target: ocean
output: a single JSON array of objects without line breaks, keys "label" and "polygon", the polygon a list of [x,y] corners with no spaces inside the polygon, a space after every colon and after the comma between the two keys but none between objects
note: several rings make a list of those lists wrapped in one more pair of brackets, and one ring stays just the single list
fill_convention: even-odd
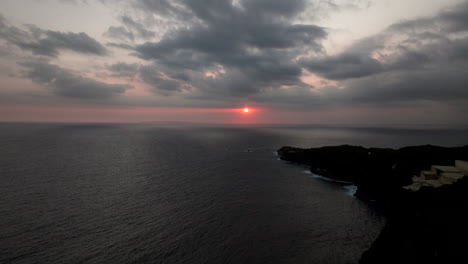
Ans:
[{"label": "ocean", "polygon": [[164,124],[30,124],[0,123],[0,263],[355,263],[376,238],[385,223],[385,216],[371,203],[361,201],[352,196],[352,185],[322,179],[308,173],[306,168],[279,160],[275,151],[285,145],[301,147],[348,144],[370,147],[399,147],[410,145],[430,144],[453,146],[468,144],[468,132],[460,130],[412,128],[354,128],[299,126],[240,126]]}]

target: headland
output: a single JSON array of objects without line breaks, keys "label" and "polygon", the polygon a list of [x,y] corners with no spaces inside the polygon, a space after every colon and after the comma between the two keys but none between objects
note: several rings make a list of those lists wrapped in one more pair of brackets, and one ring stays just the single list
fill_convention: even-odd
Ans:
[{"label": "headland", "polygon": [[382,148],[366,148],[359,146],[342,145],[305,149],[285,146],[278,150],[279,157],[284,160],[309,166],[312,172],[332,179],[353,182],[358,188],[355,196],[361,200],[374,202],[386,212],[388,220],[379,237],[361,257],[360,263],[455,263],[456,258],[468,261],[462,242],[468,237],[468,217],[466,213],[468,209],[468,176],[464,161],[468,161],[468,146],[458,147],[444,147],[428,145],[406,147],[398,149]]}]

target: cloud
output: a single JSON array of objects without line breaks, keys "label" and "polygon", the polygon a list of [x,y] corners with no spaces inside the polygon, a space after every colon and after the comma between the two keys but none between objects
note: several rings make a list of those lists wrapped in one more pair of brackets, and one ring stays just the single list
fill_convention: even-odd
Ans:
[{"label": "cloud", "polygon": [[129,41],[133,42],[135,39],[135,37],[133,33],[125,28],[121,26],[118,27],[114,26],[110,26],[108,30],[102,35],[109,38],[113,38],[119,40],[125,41]]},{"label": "cloud", "polygon": [[133,51],[134,50],[134,46],[128,44],[112,42],[109,42],[105,44],[110,47],[120,48],[121,49]]},{"label": "cloud", "polygon": [[[328,29],[308,21],[315,21],[331,12],[368,7],[370,1],[362,0],[347,1],[343,0],[322,1],[296,0],[153,0],[112,1],[102,0],[109,6],[116,2],[115,8],[126,7],[125,15],[118,17],[119,24],[109,27],[104,35],[115,40],[105,46],[122,48],[114,53],[127,53],[138,58],[119,57],[114,59],[114,64],[106,64],[107,75],[144,85],[156,96],[140,99],[150,105],[154,103],[175,106],[214,106],[233,105],[250,102],[267,107],[280,107],[290,109],[330,109],[365,105],[373,107],[420,104],[421,102],[466,103],[468,96],[466,89],[468,66],[468,2],[442,11],[436,15],[398,22],[378,33],[359,40],[338,54],[328,54],[322,43],[327,38]],[[48,63],[43,66],[25,66],[28,70],[28,77],[46,86],[60,96],[87,98],[106,98],[123,93],[128,87],[124,85],[112,85],[81,77],[75,73]],[[77,33],[50,32],[30,26],[20,27],[2,26],[1,37],[12,44],[40,55],[57,56],[61,50],[72,50],[87,54],[100,54],[76,39],[86,39]],[[138,100],[130,96],[118,98],[123,101]],[[54,40],[55,44],[45,45],[46,40]],[[91,91],[101,91],[104,95],[96,95]],[[77,95],[77,90],[86,93]],[[8,25],[3,18],[2,25]]]},{"label": "cloud", "polygon": [[399,32],[416,33],[426,31],[438,32],[442,34],[462,32],[468,31],[468,1],[463,1],[463,2],[445,10],[434,16],[408,20],[396,23],[389,27],[389,31]]},{"label": "cloud", "polygon": [[[310,3],[303,1],[268,1],[264,0],[242,1],[157,1],[137,0],[135,6],[149,13],[186,22],[185,27],[179,24],[170,30],[157,42],[148,42],[134,46],[137,56],[152,63],[146,68],[140,68],[138,75],[142,81],[151,85],[154,93],[179,94],[186,98],[212,100],[250,100],[265,105],[269,103],[277,106],[307,109],[368,104],[398,104],[398,102],[449,101],[468,97],[463,84],[467,81],[464,74],[468,66],[468,39],[462,33],[467,30],[468,4],[462,4],[430,17],[424,17],[396,23],[379,33],[357,41],[342,53],[330,56],[326,55],[320,42],[328,36],[326,30],[320,26],[292,22],[301,16]],[[317,89],[301,80],[305,70],[337,84]],[[347,4],[336,1],[332,1],[329,8],[340,9]],[[354,1],[353,6],[368,7],[369,1]]]},{"label": "cloud", "polygon": [[[321,42],[327,34],[324,28],[315,25],[297,24],[292,22],[304,9],[306,2],[301,0],[288,1],[272,0],[268,1],[260,0],[234,2],[225,0],[217,1],[153,1],[139,0],[136,4],[148,11],[156,12],[161,15],[165,12],[190,22],[183,27],[177,27],[169,31],[157,42],[147,42],[141,45],[137,45],[135,49],[139,57],[157,64],[166,75],[171,75],[171,72],[181,72],[192,77],[197,82],[192,84],[198,89],[209,93],[213,92],[235,96],[246,96],[270,89],[276,89],[283,86],[304,85],[300,78],[302,70],[295,60],[305,50],[309,52],[322,52]],[[206,74],[216,72],[212,78],[205,78]]]},{"label": "cloud", "polygon": [[465,104],[468,99],[468,90],[465,86],[468,82],[468,1],[443,11],[436,15],[395,23],[376,35],[365,38],[355,43],[342,53],[336,55],[304,58],[300,62],[307,70],[328,79],[337,80],[344,89],[334,90],[331,94],[331,99],[344,105],[381,104],[397,104],[401,102],[416,103],[426,101]]},{"label": "cloud", "polygon": [[69,98],[90,99],[107,99],[122,93],[131,88],[131,86],[123,84],[109,84],[105,83],[81,76],[56,65],[42,62],[30,61],[20,64],[27,69],[25,76],[35,82],[44,85],[53,91],[56,95]]},{"label": "cloud", "polygon": [[140,65],[135,63],[136,64],[130,64],[122,62],[118,62],[120,63],[113,64],[108,67],[108,69],[112,72],[114,77],[127,77],[132,78],[136,76],[139,71]]},{"label": "cloud", "polygon": [[435,101],[439,102],[468,99],[468,89],[465,88],[468,81],[468,76],[465,71],[461,71],[457,68],[446,64],[444,68],[435,68],[423,70],[395,72],[388,72],[369,77],[351,81],[347,84],[349,88],[341,90],[336,96],[336,99],[346,104],[356,105],[363,104],[374,104],[400,102]]},{"label": "cloud", "polygon": [[152,15],[157,15],[161,16],[174,18],[176,20],[183,19],[188,20],[193,17],[191,16],[191,12],[189,11],[181,0],[135,0],[133,3],[135,7],[151,14]]},{"label": "cloud", "polygon": [[151,66],[142,66],[140,69],[140,76],[143,81],[150,85],[155,93],[160,94],[167,95],[171,95],[177,92],[182,92],[190,89],[190,85],[189,85],[183,81],[172,78],[164,73],[159,71],[155,67],[150,65]]},{"label": "cloud", "polygon": [[27,30],[23,30],[14,26],[9,25],[5,18],[0,15],[0,37],[6,41],[18,47],[23,50],[27,50],[36,55],[40,55],[52,57],[57,57],[60,50],[68,50],[85,54],[89,54],[102,56],[108,53],[105,47],[100,44],[100,43],[83,32],[79,33],[44,30],[32,25],[26,25]]},{"label": "cloud", "polygon": [[157,34],[153,31],[146,29],[146,26],[141,23],[136,22],[135,20],[128,16],[122,16],[120,19],[123,25],[124,26],[110,26],[107,31],[103,34],[105,37],[112,38],[123,41],[127,41],[134,42],[138,38],[146,40],[154,38]]},{"label": "cloud", "polygon": [[321,75],[326,78],[336,80],[340,80],[352,78],[357,78],[372,75],[383,71],[384,68],[380,62],[372,58],[366,54],[361,54],[346,53],[338,55],[305,61],[301,64],[310,71]]},{"label": "cloud", "polygon": [[145,25],[141,23],[134,21],[131,17],[127,16],[122,16],[121,19],[123,24],[125,25],[134,32],[139,37],[143,39],[150,39],[156,36],[156,32],[146,29]]}]

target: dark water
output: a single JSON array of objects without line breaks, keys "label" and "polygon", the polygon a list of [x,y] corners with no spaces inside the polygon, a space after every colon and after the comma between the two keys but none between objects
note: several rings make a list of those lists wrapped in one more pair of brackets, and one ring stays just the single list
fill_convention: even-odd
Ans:
[{"label": "dark water", "polygon": [[348,195],[342,185],[308,177],[303,168],[277,160],[274,151],[283,145],[293,145],[302,147],[339,144],[356,144],[368,146],[398,146],[430,143],[445,145],[467,144],[468,134],[461,131],[436,130],[428,131],[375,129],[299,128],[231,128],[144,125],[0,124],[0,263],[355,263],[377,236],[385,221],[373,207]]}]

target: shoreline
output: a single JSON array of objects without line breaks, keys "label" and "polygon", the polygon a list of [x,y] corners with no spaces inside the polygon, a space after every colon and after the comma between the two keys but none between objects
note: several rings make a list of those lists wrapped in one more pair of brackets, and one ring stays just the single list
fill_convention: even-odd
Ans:
[{"label": "shoreline", "polygon": [[307,170],[303,172],[313,178],[318,179],[323,181],[336,183],[342,185],[342,187],[346,190],[345,193],[350,196],[354,196],[357,190],[357,186],[352,183],[352,182],[336,180],[331,178],[329,178],[313,173],[309,170]]},{"label": "shoreline", "polygon": [[307,149],[288,147],[282,147],[278,152],[280,159],[301,165],[309,168],[308,174],[313,175],[320,179],[340,184],[351,183],[358,187],[354,196],[361,200],[374,202],[387,213],[387,221],[379,236],[361,256],[360,263],[451,263],[458,258],[468,261],[468,257],[464,254],[463,243],[457,243],[468,237],[468,216],[464,215],[468,207],[468,177],[462,178],[450,185],[444,185],[438,188],[428,187],[422,187],[418,192],[412,192],[401,188],[411,183],[411,178],[432,165],[448,165],[455,160],[468,160],[468,146],[458,147],[442,147],[427,145],[406,147],[398,149],[366,148],[358,146],[342,145]]}]

